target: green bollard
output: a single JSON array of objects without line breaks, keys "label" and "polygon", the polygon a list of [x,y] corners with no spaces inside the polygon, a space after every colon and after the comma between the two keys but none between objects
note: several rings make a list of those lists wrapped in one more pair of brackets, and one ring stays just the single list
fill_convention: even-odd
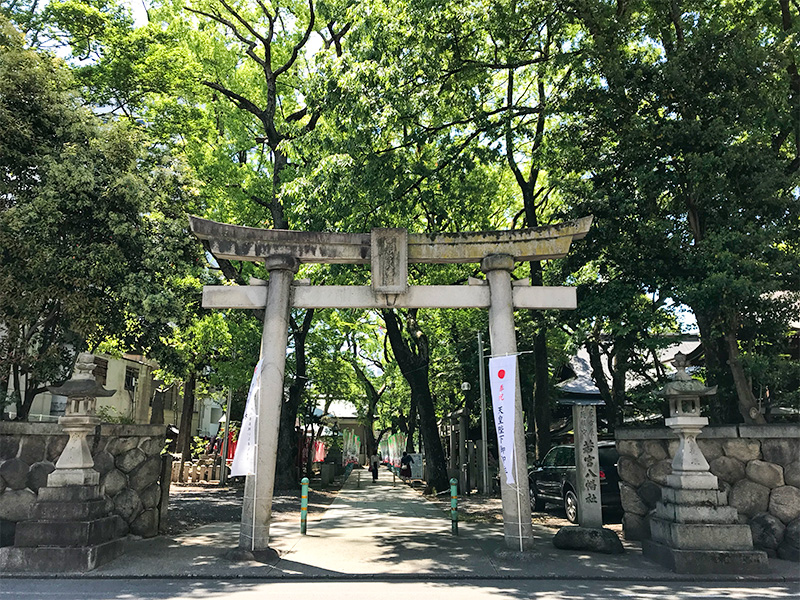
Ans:
[{"label": "green bollard", "polygon": [[308,493],[309,479],[305,476],[301,481],[301,534],[305,535],[307,531],[307,522],[308,500]]},{"label": "green bollard", "polygon": [[450,480],[451,504],[451,516],[452,532],[454,535],[458,535],[458,523],[457,500],[457,480],[454,478]]}]

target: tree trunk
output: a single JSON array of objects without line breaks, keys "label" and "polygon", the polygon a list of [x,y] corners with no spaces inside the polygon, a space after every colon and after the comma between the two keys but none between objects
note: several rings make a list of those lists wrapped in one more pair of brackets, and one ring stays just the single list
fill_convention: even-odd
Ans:
[{"label": "tree trunk", "polygon": [[24,406],[23,397],[21,391],[21,379],[18,365],[14,364],[12,367],[12,376],[14,383],[14,398],[16,406],[16,420],[22,421],[27,419],[27,411],[24,410]]},{"label": "tree trunk", "polygon": [[733,400],[735,393],[735,385],[732,379],[732,370],[727,366],[728,356],[728,348],[724,338],[714,331],[713,317],[703,312],[693,308],[698,325],[703,349],[706,374],[706,386],[718,386],[717,394],[710,399],[709,405],[710,411],[709,416],[712,424],[730,424],[739,422],[739,413]]},{"label": "tree trunk", "polygon": [[0,420],[6,420],[6,414],[5,407],[10,399],[8,396],[8,390],[10,386],[10,365],[0,365]]},{"label": "tree trunk", "polygon": [[606,412],[607,424],[610,432],[615,431],[616,427],[623,425],[624,419],[624,406],[626,395],[626,379],[630,354],[630,348],[627,341],[620,339],[615,339],[614,345],[612,377],[611,404],[607,408]]},{"label": "tree trunk", "polygon": [[375,411],[383,391],[376,390],[364,371],[354,358],[349,361],[357,377],[361,383],[367,397],[367,408],[362,423],[365,429],[365,440],[366,452],[368,457],[377,453],[377,445],[374,434],[374,419]]},{"label": "tree trunk", "polygon": [[601,398],[607,407],[613,403],[612,392],[605,375],[602,363],[602,357],[598,341],[590,339],[584,342],[588,352],[592,369],[592,378],[600,393]]},{"label": "tree trunk", "polygon": [[295,427],[298,411],[303,391],[308,380],[307,373],[307,364],[305,354],[305,342],[313,320],[314,310],[310,309],[306,311],[302,325],[298,327],[293,318],[291,321],[294,344],[296,365],[294,379],[290,387],[288,400],[282,403],[279,429],[277,462],[275,478],[275,489],[296,489],[299,485],[297,469],[300,462],[297,434]]},{"label": "tree trunk", "polygon": [[410,453],[414,453],[414,437],[417,427],[417,410],[416,399],[413,393],[412,394],[410,404],[410,408],[407,420],[407,434],[406,451]]},{"label": "tree trunk", "polygon": [[419,327],[415,317],[416,311],[411,311],[406,318],[406,329],[410,335],[411,342],[402,336],[397,315],[391,310],[382,311],[392,349],[398,364],[411,389],[411,402],[418,412],[420,431],[424,448],[428,479],[426,489],[426,494],[433,490],[442,491],[448,489],[449,485],[444,451],[439,436],[436,416],[428,379],[429,365],[429,351],[427,337]]},{"label": "tree trunk", "polygon": [[739,356],[738,342],[737,335],[732,331],[725,334],[725,339],[728,347],[729,363],[730,368],[734,381],[738,398],[738,409],[741,416],[746,424],[766,424],[766,419],[760,412],[754,395],[750,383],[745,375]]},{"label": "tree trunk", "polygon": [[154,395],[150,420],[150,424],[156,424],[160,425],[164,424],[164,398],[165,394],[155,391]]},{"label": "tree trunk", "polygon": [[534,368],[535,374],[533,398],[536,441],[536,457],[541,460],[550,449],[551,441],[551,414],[549,380],[549,370],[547,340],[547,328],[542,319],[540,319],[540,326],[534,338]]},{"label": "tree trunk", "polygon": [[177,446],[177,451],[182,455],[182,461],[187,461],[191,459],[191,444],[193,437],[191,429],[194,410],[196,379],[196,375],[193,370],[189,375],[184,385],[183,399]]}]

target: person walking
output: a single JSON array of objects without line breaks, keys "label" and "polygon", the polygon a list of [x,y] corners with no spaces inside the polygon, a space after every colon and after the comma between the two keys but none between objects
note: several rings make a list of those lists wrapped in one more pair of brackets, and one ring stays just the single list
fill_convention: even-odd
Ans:
[{"label": "person walking", "polygon": [[373,453],[370,458],[370,468],[372,475],[373,482],[376,482],[378,478],[378,470],[380,461],[377,453]]},{"label": "person walking", "polygon": [[412,478],[411,465],[414,461],[413,457],[408,454],[407,452],[403,452],[403,455],[401,459],[401,466],[400,473],[401,479],[405,482],[409,481]]}]

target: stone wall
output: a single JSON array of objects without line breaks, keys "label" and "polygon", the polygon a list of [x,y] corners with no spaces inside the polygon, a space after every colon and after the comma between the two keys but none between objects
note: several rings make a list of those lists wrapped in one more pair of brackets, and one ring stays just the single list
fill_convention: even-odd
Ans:
[{"label": "stone wall", "polygon": [[[697,440],[713,474],[718,477],[721,489],[727,491],[729,504],[738,510],[740,522],[750,524],[755,546],[773,556],[800,562],[800,424],[705,427]],[[623,511],[623,530],[627,540],[650,539],[649,518],[661,496],[661,486],[666,486],[666,476],[671,473],[671,461],[678,446],[678,436],[667,427],[656,429],[633,428],[618,429],[616,433],[617,445],[620,455],[618,466]]]},{"label": "stone wall", "polygon": [[[165,443],[166,427],[161,425],[123,425],[101,424],[98,434],[87,438],[110,513],[120,515],[128,528],[121,535],[129,533],[145,537],[157,536],[162,517],[166,515],[166,508],[169,480],[168,474],[162,491],[161,484],[164,458],[160,455]],[[14,523],[28,519],[39,489],[44,486],[68,439],[57,423],[0,422],[0,546],[13,544]]]}]

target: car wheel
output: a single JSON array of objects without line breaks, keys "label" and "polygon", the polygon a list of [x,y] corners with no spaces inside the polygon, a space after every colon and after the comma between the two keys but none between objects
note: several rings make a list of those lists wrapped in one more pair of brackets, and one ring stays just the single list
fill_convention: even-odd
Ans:
[{"label": "car wheel", "polygon": [[567,489],[564,494],[564,507],[567,520],[573,524],[578,522],[578,501],[575,492],[571,489]]}]

